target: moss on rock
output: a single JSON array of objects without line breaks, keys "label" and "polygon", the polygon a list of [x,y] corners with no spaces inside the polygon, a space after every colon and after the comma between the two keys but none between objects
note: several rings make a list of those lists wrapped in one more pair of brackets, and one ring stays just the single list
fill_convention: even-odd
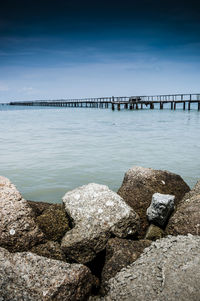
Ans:
[{"label": "moss on rock", "polygon": [[159,227],[152,224],[151,224],[148,229],[146,234],[145,239],[150,240],[154,240],[159,239],[163,237],[164,237],[164,231],[160,228]]},{"label": "moss on rock", "polygon": [[48,240],[57,241],[61,241],[62,238],[66,232],[70,230],[70,222],[69,218],[68,218],[64,208],[63,205],[57,204],[53,204],[47,209],[39,216],[36,219],[37,222],[40,228],[44,233],[46,237]]},{"label": "moss on rock", "polygon": [[47,209],[51,206],[53,205],[50,203],[44,202],[40,202],[32,201],[28,200],[27,202],[29,206],[30,207],[31,207],[33,214],[35,218],[40,215]]}]

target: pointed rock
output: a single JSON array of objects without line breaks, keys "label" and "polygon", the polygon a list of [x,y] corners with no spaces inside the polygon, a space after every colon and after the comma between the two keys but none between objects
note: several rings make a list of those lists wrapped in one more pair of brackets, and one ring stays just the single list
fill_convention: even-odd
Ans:
[{"label": "pointed rock", "polygon": [[13,252],[16,251],[22,251],[27,250],[37,243],[41,242],[44,236],[43,234],[36,224],[33,217],[33,213],[26,200],[24,200],[19,192],[16,188],[8,179],[4,177],[0,177],[0,246],[8,249]]}]

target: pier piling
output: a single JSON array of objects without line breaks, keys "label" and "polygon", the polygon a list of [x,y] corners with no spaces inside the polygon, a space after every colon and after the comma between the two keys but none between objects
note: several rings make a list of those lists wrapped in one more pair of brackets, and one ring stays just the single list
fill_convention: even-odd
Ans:
[{"label": "pier piling", "polygon": [[122,109],[138,110],[139,108],[142,109],[144,105],[152,110],[152,109],[157,108],[157,104],[162,111],[164,108],[164,104],[169,103],[171,110],[176,110],[177,104],[182,103],[183,105],[182,109],[185,110],[187,105],[188,110],[191,110],[191,104],[193,103],[197,105],[197,110],[200,111],[200,93],[198,94],[185,94],[163,95],[146,96],[116,97],[112,96],[112,97],[89,98],[81,99],[73,99],[51,100],[46,100],[24,101],[16,101],[8,103],[7,105],[24,106],[38,106],[59,107],[64,108],[62,107],[85,108],[110,108],[114,111],[116,108],[119,112]]}]

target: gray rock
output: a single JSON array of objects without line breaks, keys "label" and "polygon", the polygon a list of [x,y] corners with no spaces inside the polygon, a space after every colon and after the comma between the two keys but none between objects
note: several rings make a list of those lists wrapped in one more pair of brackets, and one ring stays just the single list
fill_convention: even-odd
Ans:
[{"label": "gray rock", "polygon": [[175,237],[169,236],[167,237],[152,243],[150,247],[146,248],[140,258],[128,267],[122,270],[113,278],[109,280],[109,292],[105,298],[90,298],[90,300],[121,301],[121,300],[132,301],[130,300],[139,301],[170,301],[186,301],[191,300],[195,301],[200,300],[200,246],[200,237],[190,235],[188,236],[179,236]]},{"label": "gray rock", "polygon": [[10,253],[6,250],[0,247],[0,300],[7,301],[34,301],[39,300],[43,301],[58,300],[85,300],[91,289],[93,281],[93,276],[87,267],[79,264],[71,264],[38,256],[32,253],[25,252],[23,253]]},{"label": "gray rock", "polygon": [[126,237],[129,235],[134,235],[138,231],[139,223],[139,217],[124,201],[121,197],[112,191],[107,186],[96,184],[88,184],[65,194],[63,201],[65,205],[65,208],[69,216],[71,216],[75,224],[74,228],[66,233],[62,241],[61,245],[67,257],[78,262],[83,263],[89,262],[96,257],[96,254],[104,249],[107,241],[111,235],[119,237]]},{"label": "gray rock", "polygon": [[0,246],[8,249],[11,251],[21,251],[26,250],[30,248],[37,243],[43,240],[43,234],[36,224],[34,220],[32,211],[27,202],[23,199],[21,195],[14,185],[5,177],[0,177]]},{"label": "gray rock", "polygon": [[147,217],[150,222],[153,223],[157,224],[161,226],[164,226],[169,217],[173,211],[174,209],[174,204],[175,196],[171,195],[156,193],[154,195],[153,193],[151,204],[148,208],[147,211]]}]

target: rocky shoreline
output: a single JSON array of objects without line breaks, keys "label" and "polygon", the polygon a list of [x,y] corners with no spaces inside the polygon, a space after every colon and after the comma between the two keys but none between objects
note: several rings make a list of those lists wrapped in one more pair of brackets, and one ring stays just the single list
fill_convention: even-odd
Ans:
[{"label": "rocky shoreline", "polygon": [[92,183],[67,192],[64,196],[61,204],[53,204],[25,200],[14,185],[6,177],[0,176],[0,300],[26,300],[34,301],[39,300],[128,300],[156,300],[200,300],[200,180],[191,191],[180,176],[167,171],[156,170],[140,167],[134,167],[126,172],[123,182],[117,193],[110,190],[107,186]]}]

